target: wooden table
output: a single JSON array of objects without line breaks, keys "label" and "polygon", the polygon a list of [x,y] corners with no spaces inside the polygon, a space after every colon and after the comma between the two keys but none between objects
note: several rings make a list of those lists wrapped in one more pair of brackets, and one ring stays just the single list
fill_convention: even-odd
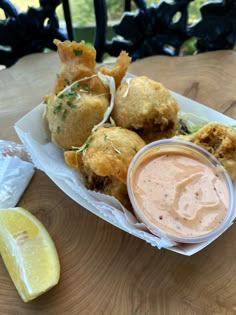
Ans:
[{"label": "wooden table", "polygon": [[[236,314],[236,229],[234,225],[208,247],[191,257],[186,257],[167,250],[159,250],[105,222],[77,204],[66,195],[42,172],[38,170],[18,204],[28,209],[45,224],[56,244],[61,262],[61,276],[60,283],[50,291],[28,304],[24,304],[19,297],[0,259],[0,314],[8,315],[61,314],[93,314],[142,315],[151,314],[155,315],[196,314],[208,315],[213,314]],[[128,70],[137,75],[145,75],[162,82],[167,88],[214,108],[236,119],[236,51],[220,51],[193,56],[181,57],[152,57],[134,62]],[[24,58],[11,68],[0,71],[0,139],[20,142],[12,126],[17,120],[42,101],[42,96],[51,91],[58,68],[59,62],[56,53],[36,54]]]}]

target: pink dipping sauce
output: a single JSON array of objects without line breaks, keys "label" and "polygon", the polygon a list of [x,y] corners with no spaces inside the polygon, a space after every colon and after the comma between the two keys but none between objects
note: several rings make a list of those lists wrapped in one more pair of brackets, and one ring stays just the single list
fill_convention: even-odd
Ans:
[{"label": "pink dipping sauce", "polygon": [[134,198],[143,216],[149,221],[167,234],[179,237],[195,237],[207,234],[217,228],[225,218],[227,214],[229,203],[229,197],[228,188],[220,173],[219,167],[214,167],[202,159],[198,155],[194,156],[194,152],[189,153],[176,151],[164,152],[156,149],[145,154],[134,167],[131,177],[131,185]]}]

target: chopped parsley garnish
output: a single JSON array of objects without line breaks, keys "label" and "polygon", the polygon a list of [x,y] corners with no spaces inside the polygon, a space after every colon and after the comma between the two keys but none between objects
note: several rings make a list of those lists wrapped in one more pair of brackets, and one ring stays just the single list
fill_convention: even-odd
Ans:
[{"label": "chopped parsley garnish", "polygon": [[70,98],[75,98],[77,94],[77,91],[75,90],[71,91],[68,91],[66,94],[67,97]]},{"label": "chopped parsley garnish", "polygon": [[55,114],[59,112],[62,108],[62,104],[58,104],[60,105],[55,106],[53,110],[54,115]]},{"label": "chopped parsley garnish", "polygon": [[78,88],[80,87],[80,83],[78,82],[74,84],[73,87]]},{"label": "chopped parsley garnish", "polygon": [[83,52],[82,50],[75,50],[74,48],[73,52],[74,51],[75,56],[81,56]]},{"label": "chopped parsley garnish", "polygon": [[61,129],[60,126],[57,126],[56,132],[59,133],[60,133]]},{"label": "chopped parsley garnish", "polygon": [[84,90],[86,91],[90,91],[90,88],[88,84],[87,84],[85,85],[84,86]]},{"label": "chopped parsley garnish", "polygon": [[64,80],[67,85],[71,85],[70,84],[69,80],[65,78]]},{"label": "chopped parsley garnish", "polygon": [[63,122],[66,118],[67,114],[67,112],[68,112],[66,108],[63,112],[62,117]]},{"label": "chopped parsley garnish", "polygon": [[61,99],[66,95],[63,93],[57,96],[57,97]]},{"label": "chopped parsley garnish", "polygon": [[67,101],[67,105],[72,108],[77,108],[77,105],[72,103],[73,102]]}]

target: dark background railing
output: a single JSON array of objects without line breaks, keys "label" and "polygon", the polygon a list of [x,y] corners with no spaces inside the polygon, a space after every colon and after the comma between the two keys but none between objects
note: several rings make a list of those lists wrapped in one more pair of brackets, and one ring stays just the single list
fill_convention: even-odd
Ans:
[{"label": "dark background railing", "polygon": [[106,0],[94,0],[95,11],[96,15],[96,28],[95,47],[97,50],[97,60],[102,61],[103,54],[106,52],[113,56],[117,56],[121,49],[125,50],[129,53],[133,60],[144,57],[158,54],[162,54],[174,56],[179,55],[181,48],[185,42],[191,38],[195,40],[195,53],[203,52],[222,49],[232,49],[236,42],[236,0],[225,0],[220,2],[210,1],[200,7],[200,20],[189,25],[189,5],[193,0],[176,0],[169,3],[163,1],[158,4],[147,6],[145,0],[134,0],[137,10],[136,12],[130,12],[131,8],[131,0],[125,1],[125,12],[120,22],[113,26],[113,31],[121,37],[116,37],[109,41],[104,38],[104,34],[106,34],[107,22]]},{"label": "dark background railing", "polygon": [[[148,6],[144,0],[124,0],[124,14],[119,22],[112,26],[115,35],[112,40],[107,40],[107,2],[103,0],[94,0],[95,26],[94,46],[97,51],[97,61],[102,62],[105,53],[114,56],[118,56],[121,50],[126,50],[134,60],[148,56],[159,54],[174,56],[180,55],[182,46],[191,39],[194,44],[194,53],[223,49],[233,49],[236,42],[236,0],[223,0],[219,2],[208,2],[200,7],[200,20],[189,25],[189,4],[195,0],[173,0],[171,4],[164,1]],[[69,4],[69,0],[40,0],[38,8],[30,7],[27,12],[19,13],[9,0],[0,0],[0,7],[5,12],[6,20],[0,20],[0,63],[9,66],[13,64],[20,58],[25,55],[36,52],[40,52],[47,48],[54,50],[56,49],[52,42],[55,37],[61,40],[69,39],[73,41],[73,28]],[[66,30],[60,29],[58,18],[55,11],[57,6],[62,3],[66,26]],[[135,6],[136,10],[131,12],[131,1]],[[83,39],[83,34],[79,40]]]}]

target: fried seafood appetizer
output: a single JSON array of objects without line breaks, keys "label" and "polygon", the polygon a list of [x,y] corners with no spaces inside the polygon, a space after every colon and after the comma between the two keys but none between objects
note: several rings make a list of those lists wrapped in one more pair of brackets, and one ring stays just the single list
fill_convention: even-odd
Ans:
[{"label": "fried seafood appetizer", "polygon": [[70,167],[78,169],[80,171],[86,187],[89,189],[116,197],[123,205],[129,209],[131,209],[131,205],[128,196],[126,184],[127,174],[128,168],[131,160],[134,156],[146,143],[134,132],[120,127],[111,126],[113,127],[100,127],[94,132],[91,135],[87,142],[87,145],[83,151],[76,150],[64,152],[65,161]]},{"label": "fried seafood appetizer", "polygon": [[89,136],[93,127],[101,122],[108,107],[110,102],[110,94],[95,94],[90,91],[90,86],[82,81],[81,82],[62,92],[57,95],[53,94],[49,98],[44,115],[48,123],[52,142],[61,148],[66,150],[71,148],[73,146],[82,146],[83,144]]},{"label": "fried seafood appetizer", "polygon": [[[69,149],[73,146],[81,146],[86,140],[95,126],[102,122],[104,115],[108,116],[107,111],[109,106],[109,114],[112,109],[114,103],[110,103],[111,97],[111,93],[114,94],[116,86],[119,85],[132,59],[123,50],[112,68],[101,67],[99,74],[96,68],[96,50],[92,47],[86,45],[84,41],[78,42],[65,40],[63,43],[55,38],[54,42],[57,47],[61,63],[61,67],[57,77],[56,83],[53,91],[50,95],[45,97],[46,107],[44,115],[48,124],[51,135],[51,139],[55,144],[64,149]],[[114,78],[114,83],[112,84],[110,79],[104,76],[108,74]],[[113,93],[109,88],[113,85]]]},{"label": "fried seafood appetizer", "polygon": [[[54,89],[54,93],[58,93],[59,91],[63,90],[65,86],[83,78],[94,76],[90,80],[90,90],[95,93],[104,93],[108,92],[108,86],[96,75],[98,72],[96,66],[96,52],[95,48],[91,46],[87,46],[84,41],[79,42],[71,41],[67,40],[63,42],[59,40],[55,39],[54,42],[58,49],[58,53],[61,63],[61,67],[57,77],[56,83]],[[117,87],[125,75],[128,67],[131,61],[131,59],[125,51],[121,51],[121,52],[112,68],[101,67],[100,72],[106,75],[112,76],[114,79]]]},{"label": "fried seafood appetizer", "polygon": [[152,80],[145,76],[129,79],[120,85],[116,92],[115,99],[115,105],[112,113],[112,117],[117,125],[135,131],[148,143],[152,141],[174,136],[178,128],[178,118],[177,120],[178,106],[176,100],[172,97],[167,89],[160,83]]},{"label": "fried seafood appetizer", "polygon": [[228,125],[222,123],[216,122],[210,122],[204,126],[196,132],[190,135],[182,136],[179,138],[183,139],[188,140],[204,148],[209,152],[215,156],[223,165],[230,176],[232,180],[236,178],[236,130],[232,127]]}]

